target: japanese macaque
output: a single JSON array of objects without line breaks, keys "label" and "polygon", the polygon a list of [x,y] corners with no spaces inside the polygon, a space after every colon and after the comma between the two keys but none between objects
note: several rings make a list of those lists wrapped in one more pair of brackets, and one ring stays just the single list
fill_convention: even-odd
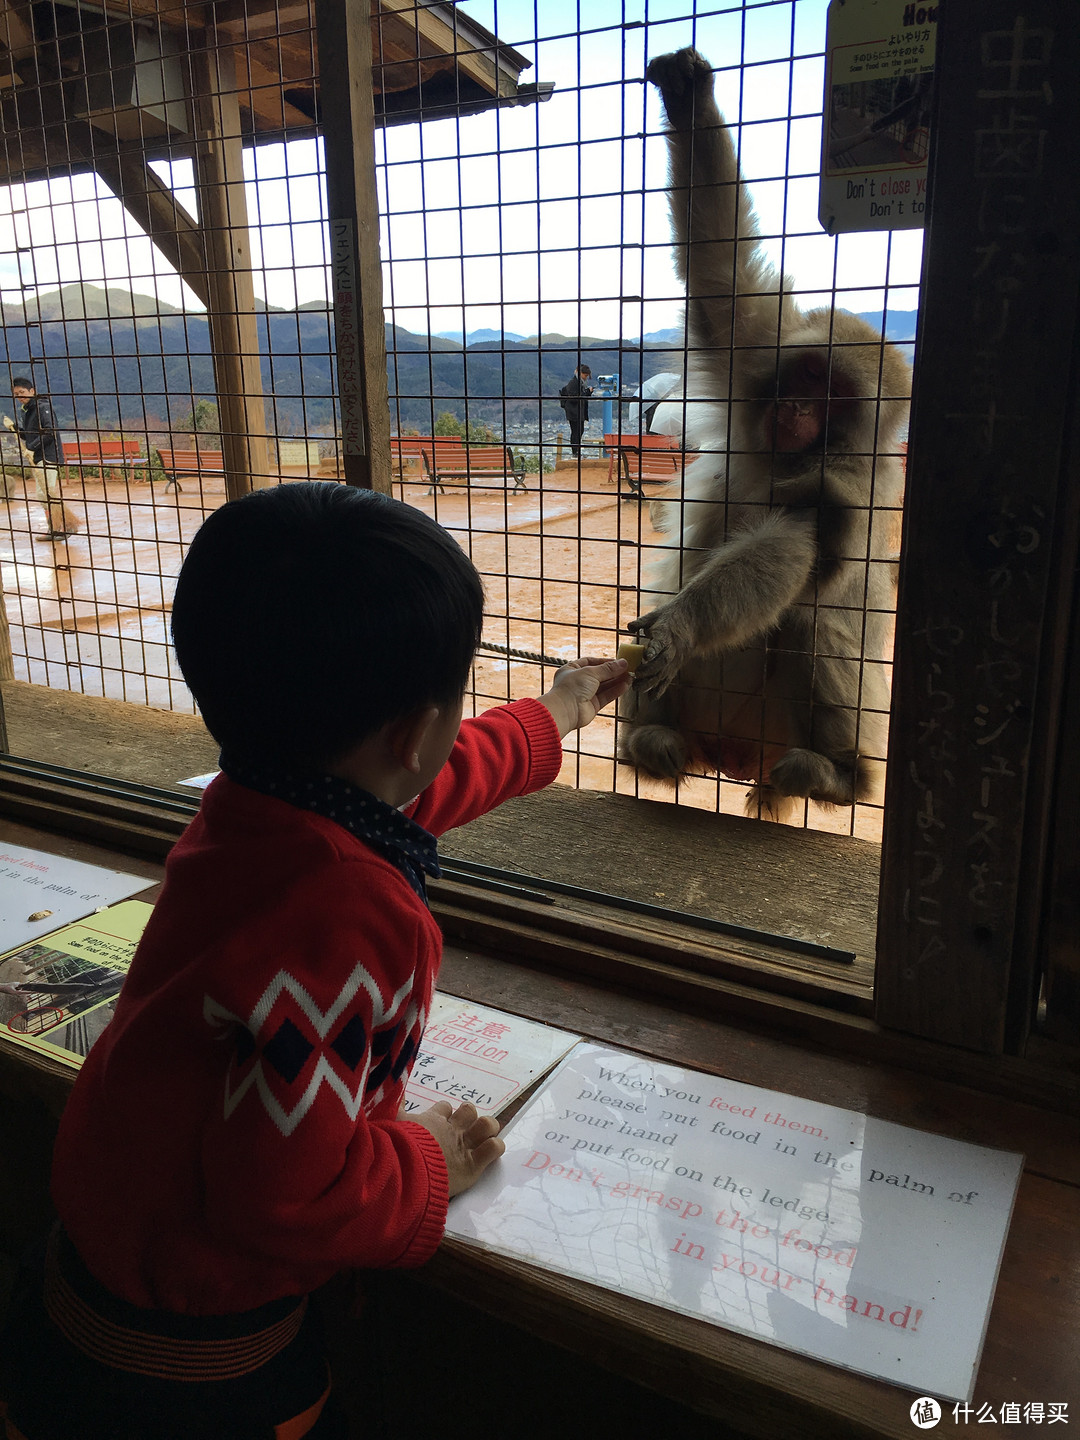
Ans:
[{"label": "japanese macaque", "polygon": [[858,317],[832,308],[801,312],[790,295],[791,285],[765,258],[730,134],[714,102],[712,67],[693,48],[653,59],[646,76],[660,90],[669,124],[670,198],[679,275],[686,285],[687,397],[710,399],[713,424],[687,437],[702,453],[687,466],[680,494],[668,504],[663,557],[643,598],[643,612],[629,627],[648,647],[622,711],[621,756],[647,775],[672,782],[688,772],[714,771],[750,784],[747,813],[785,819],[802,797],[837,806],[877,798],[883,776],[889,695],[885,664],[895,603],[895,536],[904,483],[899,438],[907,414],[911,373],[901,354]]}]

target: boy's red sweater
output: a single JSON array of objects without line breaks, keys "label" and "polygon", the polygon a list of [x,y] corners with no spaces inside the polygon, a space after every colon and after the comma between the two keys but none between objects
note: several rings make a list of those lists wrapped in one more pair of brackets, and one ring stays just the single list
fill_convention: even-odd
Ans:
[{"label": "boy's red sweater", "polygon": [[[110,1022],[83,1065],[62,1120],[54,1157],[53,1196],[62,1222],[91,1272],[114,1294],[136,1305],[194,1315],[235,1313],[317,1287],[343,1267],[411,1266],[429,1258],[443,1233],[447,1200],[447,1169],[437,1142],[417,1123],[396,1118],[431,1000],[442,947],[437,924],[398,868],[333,821],[219,778],[208,788],[198,815],[167,859],[165,883]],[[526,699],[466,722],[445,769],[406,813],[435,835],[478,816],[509,797],[542,789],[557,776],[562,751],[556,727],[546,707]]]}]

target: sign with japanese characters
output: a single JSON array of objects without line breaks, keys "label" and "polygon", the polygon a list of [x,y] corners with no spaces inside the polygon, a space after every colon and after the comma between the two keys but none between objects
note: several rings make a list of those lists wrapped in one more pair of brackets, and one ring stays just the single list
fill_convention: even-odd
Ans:
[{"label": "sign with japanese characters", "polygon": [[590,1043],[577,1045],[504,1131],[506,1154],[450,1206],[448,1232],[487,1247],[931,1396],[968,1400],[973,1387],[1023,1157],[947,1139],[818,1103],[686,1070]]},{"label": "sign with japanese characters", "polygon": [[917,228],[925,225],[931,106],[938,6],[914,0],[832,0],[828,10],[827,51],[819,220],[828,233]]},{"label": "sign with japanese characters", "polygon": [[581,1038],[576,1035],[439,993],[434,998],[420,1049],[405,1091],[405,1110],[411,1112],[428,1108],[439,1099],[455,1104],[470,1100],[481,1114],[498,1114],[536,1078],[558,1061]]},{"label": "sign with japanese characters", "polygon": [[152,905],[131,899],[34,941],[0,959],[0,1033],[8,1040],[77,1067],[113,1017],[115,1004],[135,950],[152,911]]},{"label": "sign with japanese characters", "polygon": [[17,845],[0,845],[0,955],[32,939],[49,934],[62,926],[150,887],[154,882],[145,878]]},{"label": "sign with japanese characters", "polygon": [[366,430],[363,405],[364,397],[361,380],[362,354],[357,278],[355,272],[356,254],[354,225],[350,219],[333,219],[329,221],[332,287],[337,358],[337,388],[343,453],[361,455],[366,453]]}]

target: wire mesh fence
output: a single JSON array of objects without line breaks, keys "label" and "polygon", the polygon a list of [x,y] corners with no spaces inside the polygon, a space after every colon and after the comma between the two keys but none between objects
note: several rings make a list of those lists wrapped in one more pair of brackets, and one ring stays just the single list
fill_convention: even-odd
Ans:
[{"label": "wire mesh fence", "polygon": [[[719,6],[688,0],[606,7],[467,0],[453,6],[377,6],[371,23],[394,492],[447,526],[485,578],[488,618],[469,703],[476,709],[540,690],[557,660],[615,651],[670,551],[701,552],[685,531],[707,466],[718,476],[743,446],[732,381],[705,383],[701,338],[684,327],[685,282],[674,265],[663,110],[645,74],[650,58],[691,44],[707,57],[757,216],[760,256],[790,279],[790,305],[806,311],[843,307],[911,353],[922,237],[913,231],[829,238],[817,222],[824,74],[825,3],[813,0]],[[0,293],[7,372],[35,390],[9,409],[23,436],[4,431],[0,547],[14,671],[19,680],[190,712],[193,708],[167,644],[171,590],[187,541],[241,472],[256,485],[341,476],[316,35],[308,5],[248,3],[212,29],[196,28],[182,6],[141,21],[71,5],[0,48],[4,175],[0,180]],[[740,814],[757,773],[696,754],[671,785],[617,760],[617,719],[607,716],[568,746],[563,781]],[[805,801],[795,822],[873,838],[880,832],[880,800],[830,809]],[[864,501],[863,570],[892,564],[881,521],[871,542],[871,511],[888,511],[898,533],[897,495]],[[31,465],[22,449],[44,397],[64,451]],[[808,661],[851,660],[858,709],[867,656],[819,653]],[[918,149],[901,126],[874,142]],[[879,590],[859,601],[860,614],[887,610]],[[873,442],[862,451],[873,489],[878,458]],[[868,661],[888,669],[887,636]],[[774,510],[784,498],[772,488],[755,503]],[[823,347],[835,369],[832,328]]]}]

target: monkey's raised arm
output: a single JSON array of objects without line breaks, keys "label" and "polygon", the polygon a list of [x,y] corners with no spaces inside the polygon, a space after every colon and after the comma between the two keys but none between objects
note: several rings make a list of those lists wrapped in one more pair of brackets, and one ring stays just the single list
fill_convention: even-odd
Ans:
[{"label": "monkey's raised arm", "polygon": [[[670,126],[668,135],[671,181],[669,200],[674,233],[677,270],[687,289],[687,329],[691,347],[713,351],[778,342],[781,307],[791,307],[778,274],[760,253],[757,223],[749,196],[742,182],[732,137],[715,103],[712,67],[696,50],[689,48],[653,59],[645,77],[659,89]],[[705,363],[723,363],[711,358]]]}]

